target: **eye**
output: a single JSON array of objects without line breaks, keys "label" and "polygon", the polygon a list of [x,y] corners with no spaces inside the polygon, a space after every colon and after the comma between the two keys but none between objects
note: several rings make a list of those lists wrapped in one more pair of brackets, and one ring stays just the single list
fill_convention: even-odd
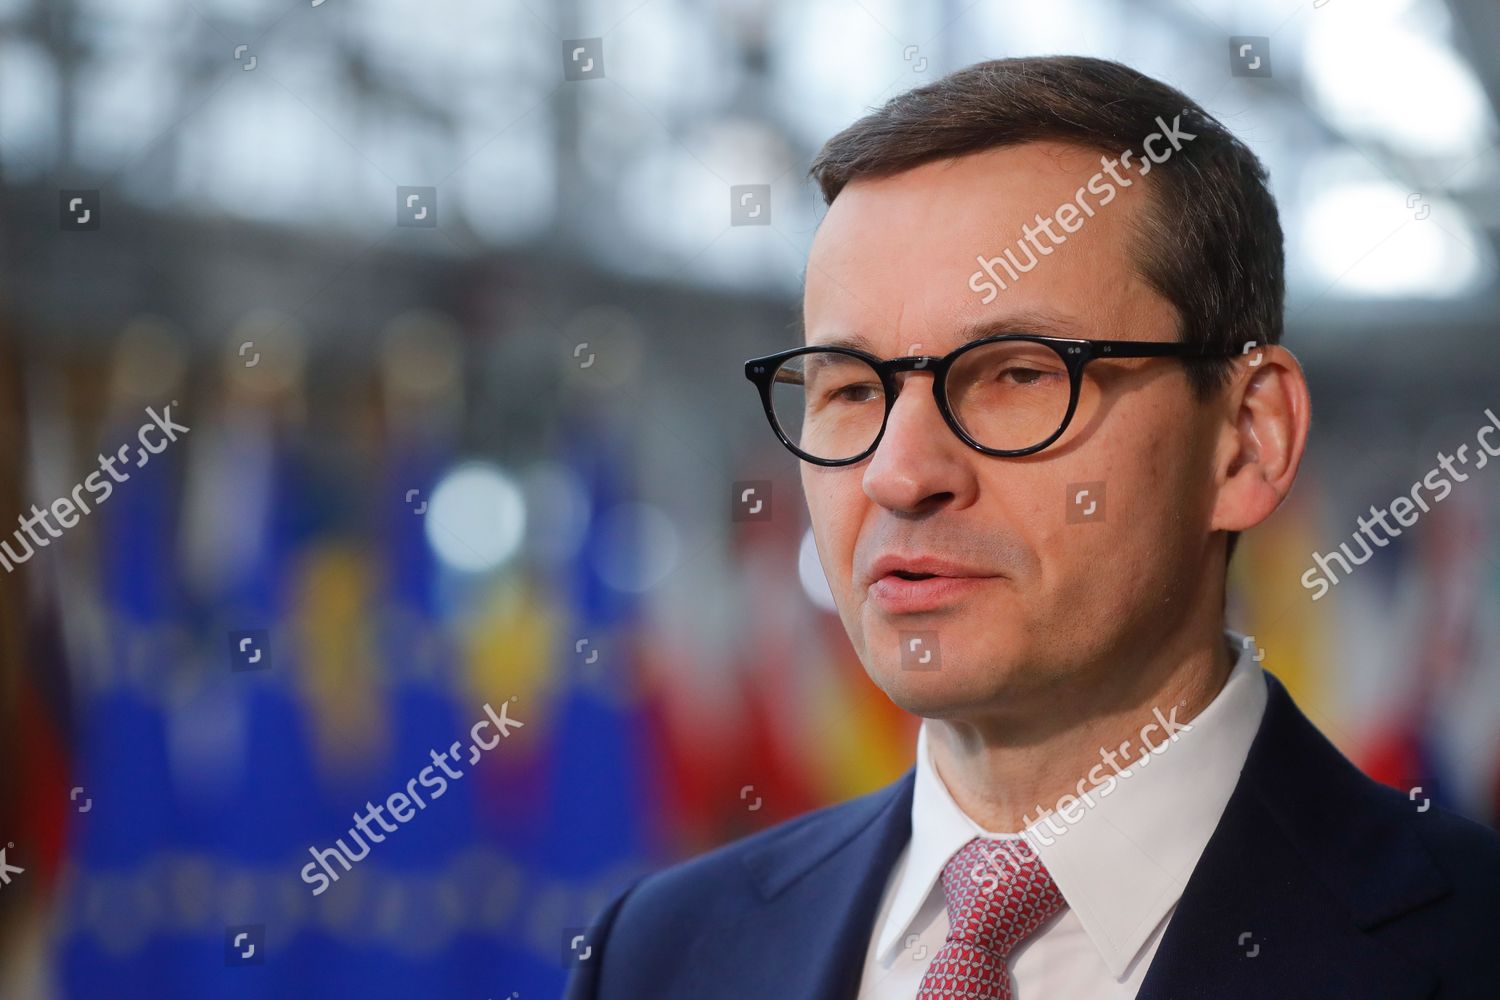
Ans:
[{"label": "eye", "polygon": [[1035,386],[1052,379],[1063,377],[1063,373],[1046,366],[1040,367],[1021,362],[1014,362],[997,366],[993,381],[1005,386]]},{"label": "eye", "polygon": [[1013,366],[1002,369],[999,374],[999,378],[1008,379],[1014,383],[1025,385],[1034,384],[1049,373],[1036,369],[1017,366]]},{"label": "eye", "polygon": [[847,402],[866,402],[878,395],[881,390],[875,385],[864,383],[841,387],[832,394],[836,400]]}]

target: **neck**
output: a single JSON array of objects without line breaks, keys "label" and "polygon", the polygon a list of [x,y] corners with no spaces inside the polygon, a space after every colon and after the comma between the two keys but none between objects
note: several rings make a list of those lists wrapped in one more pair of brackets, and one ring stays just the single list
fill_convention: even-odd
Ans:
[{"label": "neck", "polygon": [[1112,662],[1087,677],[1129,677],[1122,690],[1101,692],[1091,683],[1095,698],[1081,690],[1056,689],[1028,716],[1051,721],[1042,725],[1016,726],[1013,712],[1007,718],[979,717],[925,720],[929,748],[937,773],[958,806],[985,830],[1001,833],[1019,832],[1042,815],[1056,811],[1063,796],[1075,796],[1106,779],[1166,738],[1160,727],[1147,731],[1143,740],[1142,731],[1163,716],[1183,724],[1198,715],[1223,688],[1234,662],[1218,628],[1209,635],[1167,645],[1143,662]]}]

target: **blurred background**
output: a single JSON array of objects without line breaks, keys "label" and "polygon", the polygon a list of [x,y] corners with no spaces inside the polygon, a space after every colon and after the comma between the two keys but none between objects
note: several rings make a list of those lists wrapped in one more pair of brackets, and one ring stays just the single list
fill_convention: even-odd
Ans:
[{"label": "blurred background", "polygon": [[[1242,540],[1232,566],[1231,618],[1340,749],[1381,780],[1494,825],[1500,817],[1500,465],[1473,471],[1413,527],[1315,603],[1299,578],[1356,530],[1355,518],[1405,492],[1500,411],[1497,270],[1500,10],[1486,0],[980,0],[457,0],[433,5],[367,0],[0,0],[0,519],[82,492],[91,510],[43,547],[13,529],[0,582],[0,995],[7,997],[548,997],[562,990],[570,938],[624,882],[673,860],[897,778],[912,762],[915,725],[866,680],[835,614],[808,533],[795,460],[771,437],[741,362],[796,343],[800,272],[823,207],[805,171],[823,140],[890,96],[982,58],[1062,52],[1117,58],[1183,89],[1233,128],[1267,163],[1287,234],[1289,346],[1309,370],[1315,403],[1311,447],[1292,500]],[[319,897],[297,873],[371,801],[382,801],[501,703],[523,724]],[[183,431],[138,465],[138,431],[167,410]],[[102,500],[100,461],[127,455]]]}]

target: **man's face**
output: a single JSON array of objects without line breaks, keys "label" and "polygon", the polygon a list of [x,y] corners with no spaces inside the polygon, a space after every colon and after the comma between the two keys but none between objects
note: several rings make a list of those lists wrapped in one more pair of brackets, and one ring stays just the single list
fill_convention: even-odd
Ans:
[{"label": "man's face", "polygon": [[[920,371],[898,376],[901,388],[877,451],[855,465],[830,468],[800,463],[816,542],[841,618],[869,675],[897,704],[918,715],[941,718],[1033,713],[1047,698],[1093,691],[1159,648],[1202,601],[1203,588],[1222,586],[1207,573],[1224,541],[1208,532],[1215,491],[1214,446],[1224,425],[1223,408],[1194,397],[1180,360],[1118,359],[1089,362],[1077,412],[1064,435],[1041,453],[1019,458],[990,457],[963,444],[945,424],[932,395],[932,374]],[[1134,271],[1140,240],[1132,223],[1147,205],[1146,178],[1121,170],[1132,185],[1095,211],[1067,240],[1053,248],[985,305],[968,284],[978,256],[993,257],[1016,245],[1024,227],[1051,216],[1100,170],[1100,154],[1061,144],[1033,143],[932,163],[888,178],[857,180],[837,195],[815,239],[807,268],[804,316],[809,345],[860,336],[877,357],[947,353],[983,329],[1097,339],[1176,341],[1176,310]],[[874,561],[890,554],[945,560],[970,578],[924,585],[872,580]],[[918,669],[935,633],[937,669]],[[917,641],[904,668],[901,645]]]}]

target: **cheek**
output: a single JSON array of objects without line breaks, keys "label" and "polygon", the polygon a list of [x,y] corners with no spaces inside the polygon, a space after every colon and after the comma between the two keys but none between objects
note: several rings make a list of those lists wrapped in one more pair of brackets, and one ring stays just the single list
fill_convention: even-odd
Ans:
[{"label": "cheek", "polygon": [[1041,588],[1074,596],[1060,603],[1147,584],[1158,571],[1162,544],[1182,530],[1190,503],[1186,469],[1188,460],[1173,450],[1184,447],[1181,438],[1133,415],[1134,434],[1118,436],[1114,427],[1128,424],[1122,418],[1115,426],[1101,427],[1089,444],[1057,459],[1028,468],[1024,477],[1012,473],[990,487],[1003,490],[1018,533],[1039,561]]},{"label": "cheek", "polygon": [[817,550],[826,576],[838,594],[852,574],[853,552],[858,530],[858,515],[863,498],[858,479],[849,479],[846,474],[831,473],[803,470],[802,481]]},{"label": "cheek", "polygon": [[1180,431],[1141,421],[1129,441],[1112,441],[1106,460],[1094,466],[1093,478],[1103,484],[1104,517],[1101,524],[1082,523],[1075,508],[1073,524],[1061,517],[1053,541],[1056,551],[1062,554],[1078,588],[1096,594],[1095,604],[1126,606],[1170,587],[1170,581],[1180,575],[1185,538],[1191,533],[1199,503],[1197,479],[1185,437]]}]

